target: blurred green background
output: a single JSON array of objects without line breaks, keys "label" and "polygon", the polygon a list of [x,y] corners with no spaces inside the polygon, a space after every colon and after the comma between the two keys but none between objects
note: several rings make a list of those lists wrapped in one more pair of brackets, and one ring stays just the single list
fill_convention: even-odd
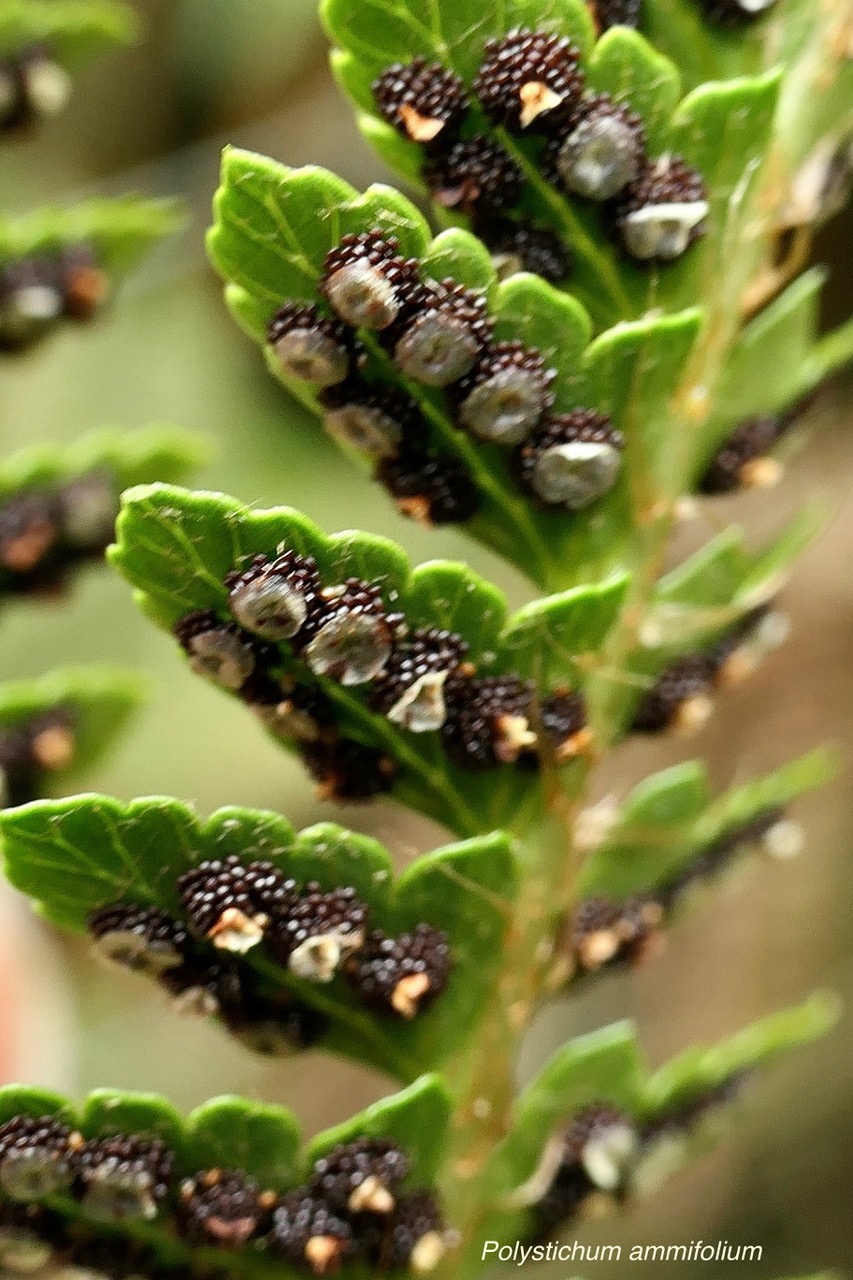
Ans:
[{"label": "blurred green background", "polygon": [[[139,48],[104,61],[80,76],[70,110],[32,141],[4,148],[0,198],[7,209],[22,211],[41,201],[129,191],[182,195],[192,208],[192,227],[129,282],[109,316],[92,329],[67,331],[29,358],[5,364],[0,383],[0,448],[71,438],[98,425],[173,422],[205,434],[212,457],[199,482],[257,504],[294,503],[330,530],[351,524],[395,536],[415,558],[459,556],[502,583],[515,604],[525,599],[523,584],[487,553],[447,531],[427,534],[399,518],[369,480],[357,478],[318,430],[266,375],[256,349],[232,326],[201,245],[222,144],[231,140],[294,164],[319,161],[359,185],[385,174],[360,142],[350,113],[331,83],[313,0],[139,0],[149,36]],[[755,867],[676,929],[664,957],[636,975],[605,981],[578,1001],[545,1010],[523,1057],[523,1074],[568,1035],[625,1014],[639,1018],[646,1050],[655,1064],[694,1040],[712,1039],[821,985],[836,988],[853,1004],[849,773],[828,792],[799,806],[809,833],[807,854],[793,865]],[[2,679],[36,674],[60,662],[116,661],[143,671],[151,678],[152,701],[111,761],[84,785],[124,797],[164,792],[195,801],[203,811],[237,802],[283,810],[299,825],[332,816],[389,842],[404,862],[441,834],[387,805],[338,812],[317,802],[299,768],[272,748],[239,707],[189,676],[169,640],[144,622],[116,575],[94,570],[62,605],[22,604],[6,611],[0,635]],[[730,1143],[622,1221],[586,1228],[588,1242],[717,1240],[763,1244],[764,1259],[741,1270],[755,1279],[853,1261],[853,1150],[851,1017],[831,1039],[774,1070],[754,1091]],[[768,533],[805,494],[821,497],[835,514],[828,536],[806,556],[783,597],[795,624],[792,641],[744,690],[728,697],[695,749],[709,756],[719,786],[777,764],[826,737],[853,746],[853,585],[846,567],[853,552],[853,515],[847,496],[853,460],[849,395],[842,390],[816,421],[783,488],[760,498],[719,504],[684,531],[685,545],[738,517]],[[105,1084],[167,1091],[185,1109],[214,1093],[234,1091],[289,1102],[311,1130],[341,1118],[384,1091],[382,1079],[314,1056],[278,1065],[250,1058],[208,1027],[174,1020],[141,982],[104,974],[79,947],[39,929],[34,962],[21,990],[53,1020],[63,968],[72,1005],[37,1038],[31,1076],[78,1093]],[[618,790],[677,757],[671,745],[630,744],[598,779],[599,795]],[[849,311],[851,222],[838,221],[823,237],[818,257],[836,263],[828,313]],[[625,1268],[602,1263],[589,1271],[607,1279]],[[708,1263],[700,1272],[713,1280],[724,1273]],[[654,1276],[676,1276],[676,1269],[654,1265]]]}]

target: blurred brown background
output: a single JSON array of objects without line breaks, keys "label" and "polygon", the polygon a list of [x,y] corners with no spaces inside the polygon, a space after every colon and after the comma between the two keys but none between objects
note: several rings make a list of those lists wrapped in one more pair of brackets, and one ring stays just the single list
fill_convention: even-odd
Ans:
[{"label": "blurred brown background", "polygon": [[[131,190],[184,195],[193,210],[193,227],[130,282],[114,312],[93,330],[67,332],[33,357],[4,370],[0,391],[0,448],[65,439],[99,425],[171,421],[206,433],[216,452],[200,482],[260,504],[294,502],[329,529],[345,520],[401,539],[414,558],[457,555],[504,584],[514,604],[524,600],[524,587],[487,553],[446,531],[427,535],[399,518],[368,481],[357,481],[329,443],[265,374],[258,354],[228,319],[201,247],[222,143],[233,140],[292,163],[321,162],[359,185],[384,174],[358,138],[349,110],[331,83],[313,0],[139,0],[150,26],[146,43],[90,69],[80,78],[71,109],[30,144],[3,150],[2,206],[19,211],[43,200]],[[809,834],[807,852],[794,864],[756,866],[677,929],[664,956],[636,976],[607,981],[573,1004],[544,1011],[521,1066],[525,1072],[568,1035],[626,1014],[638,1017],[647,1054],[656,1064],[694,1040],[713,1039],[820,986],[835,988],[853,1007],[853,955],[850,772],[829,790],[798,807]],[[403,860],[438,837],[389,806],[339,812],[316,802],[300,770],[268,745],[238,706],[190,678],[167,639],[144,622],[115,574],[94,571],[63,606],[19,605],[4,615],[0,641],[2,679],[35,674],[64,661],[116,660],[149,673],[153,700],[108,765],[84,785],[125,797],[164,792],[197,802],[204,812],[229,802],[283,809],[298,825],[334,816],[391,842]],[[141,982],[106,975],[77,947],[34,924],[4,896],[0,932],[16,960],[2,960],[4,1019],[12,1026],[13,1001],[3,988],[15,984],[25,1016],[3,1047],[29,1079],[79,1092],[102,1085],[163,1090],[185,1109],[216,1093],[238,1091],[294,1105],[309,1131],[342,1118],[383,1091],[381,1079],[319,1058],[271,1065],[229,1045],[211,1028],[175,1021]],[[775,1068],[755,1089],[729,1143],[620,1222],[591,1227],[583,1237],[590,1242],[725,1240],[763,1245],[764,1260],[740,1268],[749,1279],[853,1265],[853,1149],[851,1013],[831,1039]],[[842,387],[805,442],[783,487],[762,498],[716,505],[706,527],[741,516],[769,533],[804,494],[819,495],[836,514],[827,536],[805,556],[783,598],[795,624],[790,642],[744,690],[728,696],[695,750],[708,756],[718,785],[745,778],[829,737],[853,749],[853,587],[847,567],[853,551],[851,400]],[[836,265],[827,315],[850,311],[850,221],[838,220],[823,237],[818,258]],[[677,758],[672,747],[626,747],[599,783],[603,794]],[[590,1266],[588,1273],[608,1280],[623,1273],[626,1264]],[[683,1269],[634,1266],[631,1275],[673,1277]],[[718,1264],[695,1264],[697,1274],[722,1280]]]}]

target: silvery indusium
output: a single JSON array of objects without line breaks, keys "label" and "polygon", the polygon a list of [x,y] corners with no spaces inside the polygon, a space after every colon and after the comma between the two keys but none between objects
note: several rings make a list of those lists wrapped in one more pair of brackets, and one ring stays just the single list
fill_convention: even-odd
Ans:
[{"label": "silvery indusium", "polygon": [[[232,313],[316,425],[316,473],[346,511],[348,490],[321,450],[333,441],[403,516],[425,527],[453,526],[514,567],[530,585],[520,610],[462,558],[413,566],[398,545],[365,532],[329,535],[296,510],[182,488],[181,449],[108,441],[98,450],[0,467],[0,587],[5,605],[70,587],[79,569],[106,554],[210,703],[225,695],[315,781],[323,820],[297,832],[278,812],[229,806],[204,817],[179,799],[87,796],[29,804],[107,740],[127,706],[109,681],[96,695],[77,678],[0,690],[0,829],[7,875],[52,922],[86,936],[98,960],[153,988],[174,1014],[204,1020],[241,1050],[276,1058],[308,1051],[346,1056],[388,1083],[380,1102],[305,1143],[291,1111],[228,1096],[180,1117],[162,1097],[101,1092],[79,1105],[36,1088],[0,1089],[0,1272],[109,1280],[257,1280],[293,1274],[472,1276],[491,1263],[759,1260],[761,1242],[629,1243],[586,1244],[583,1223],[655,1191],[665,1223],[664,1181],[722,1129],[765,1060],[830,1028],[836,1007],[827,995],[766,1018],[706,1053],[695,1048],[653,1073],[625,1021],[566,1041],[520,1091],[515,1067],[528,1027],[551,996],[565,1001],[619,971],[656,964],[672,924],[749,858],[783,869],[805,842],[795,802],[832,772],[820,749],[715,796],[702,761],[684,760],[603,801],[598,765],[623,743],[692,737],[788,636],[785,576],[813,526],[801,516],[763,548],[727,528],[667,572],[676,522],[698,509],[696,543],[728,517],[720,498],[776,485],[825,383],[853,354],[853,328],[817,337],[820,277],[802,269],[797,252],[849,186],[853,111],[849,16],[821,0],[524,0],[434,0],[427,25],[409,0],[322,0],[335,72],[383,160],[419,190],[420,205],[385,185],[361,193],[320,167],[297,170],[229,148],[208,243]],[[12,361],[47,338],[62,321],[99,318],[127,249],[155,235],[149,206],[50,215],[0,233],[0,349]],[[21,0],[22,32],[0,55],[0,131],[21,135],[63,104],[81,30],[90,50],[123,10],[49,7]],[[441,846],[411,858],[332,820],[343,805],[400,804],[447,831]],[[720,1009],[744,965],[739,951],[712,973]],[[205,745],[190,725],[173,727],[189,757],[205,762]],[[362,809],[354,826],[397,829]],[[685,971],[705,987],[700,958]]]}]

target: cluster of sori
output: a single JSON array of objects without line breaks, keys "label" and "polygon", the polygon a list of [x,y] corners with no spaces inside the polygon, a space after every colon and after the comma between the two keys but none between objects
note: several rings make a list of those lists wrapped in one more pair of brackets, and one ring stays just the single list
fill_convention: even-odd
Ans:
[{"label": "cluster of sori", "polygon": [[273,735],[293,745],[318,787],[321,798],[342,803],[363,802],[392,789],[397,771],[395,762],[381,750],[340,733],[335,705],[318,686],[296,681],[277,672],[281,659],[277,648],[233,620],[224,620],[212,609],[188,613],[175,627],[175,634],[188,657],[191,670],[239,697]]},{"label": "cluster of sori", "polygon": [[[363,1137],[335,1147],[316,1160],[306,1184],[282,1194],[262,1188],[255,1179],[238,1169],[216,1168],[181,1177],[178,1158],[161,1139],[132,1134],[115,1134],[88,1140],[56,1117],[19,1115],[0,1126],[0,1259],[7,1275],[30,1274],[49,1264],[68,1263],[75,1280],[129,1280],[130,1276],[195,1275],[192,1254],[175,1272],[158,1267],[155,1247],[121,1239],[98,1244],[88,1224],[157,1223],[190,1249],[247,1250],[319,1275],[335,1272],[347,1261],[363,1261],[384,1271],[430,1272],[444,1254],[446,1233],[437,1197],[427,1189],[402,1189],[411,1172],[407,1153],[389,1139]],[[198,1274],[212,1274],[207,1250]]]},{"label": "cluster of sori", "polygon": [[0,499],[0,595],[54,593],[63,588],[71,572],[92,559],[100,559],[113,538],[119,505],[119,487],[115,476],[104,470],[96,470],[63,482],[31,484]]},{"label": "cluster of sori", "polygon": [[[266,727],[296,743],[310,768],[336,799],[352,799],[381,791],[380,781],[392,782],[392,765],[371,749],[337,735],[337,708],[319,684],[320,679],[343,688],[366,688],[366,706],[399,728],[415,734],[437,733],[451,763],[477,772],[506,764],[537,765],[542,748],[562,763],[589,745],[583,695],[563,687],[538,700],[535,684],[514,674],[478,676],[464,640],[457,634],[433,628],[409,628],[402,613],[388,611],[379,584],[355,579],[325,587],[313,558],[286,549],[272,560],[262,555],[227,575],[229,617],[223,620],[213,611],[193,612],[178,623],[174,631],[189,657],[192,669],[235,693],[257,712]],[[308,684],[274,674],[283,661],[279,646],[286,643],[290,665],[296,660]],[[355,778],[342,773],[344,765],[355,771]]]},{"label": "cluster of sori", "polygon": [[656,1182],[679,1163],[679,1154],[694,1132],[713,1110],[734,1100],[743,1083],[744,1075],[737,1075],[700,1095],[685,1099],[643,1124],[608,1102],[593,1103],[578,1113],[556,1140],[540,1172],[530,1184],[538,1192],[541,1181],[547,1184],[536,1197],[531,1216],[530,1241],[537,1242],[546,1239],[551,1232],[573,1220],[600,1217],[621,1207],[634,1191]]},{"label": "cluster of sori", "polygon": [[15,54],[0,57],[0,134],[14,131],[39,122],[62,111],[69,99],[72,87],[71,78],[63,66],[54,59],[46,48],[40,45],[27,48]]},{"label": "cluster of sori", "polygon": [[93,248],[85,243],[48,249],[20,258],[9,258],[0,263],[0,351],[18,352],[31,348],[57,328],[63,320],[88,321],[102,308],[110,293],[110,281]]},{"label": "cluster of sori", "polygon": [[0,807],[10,807],[28,803],[41,797],[47,780],[50,775],[66,768],[73,762],[76,751],[76,732],[73,714],[67,707],[58,706],[0,727]]},{"label": "cluster of sori", "polygon": [[782,464],[770,454],[775,447],[801,420],[817,397],[816,391],[780,413],[750,419],[738,424],[707,464],[698,484],[699,493],[710,496],[732,493],[742,489],[768,488],[777,483],[782,474]]},{"label": "cluster of sori", "polygon": [[410,1171],[410,1160],[400,1147],[388,1139],[364,1138],[336,1146],[316,1160],[309,1182],[284,1196],[273,1213],[272,1243],[277,1254],[298,1268],[307,1266],[317,1274],[325,1274],[347,1261],[361,1261],[383,1273],[407,1270],[424,1275],[435,1268],[445,1254],[447,1233],[436,1193],[423,1188],[406,1192],[400,1190]]},{"label": "cluster of sori", "polygon": [[328,1028],[327,1018],[282,988],[269,994],[253,969],[222,949],[199,943],[182,924],[161,909],[120,902],[103,907],[89,915],[88,928],[98,956],[114,964],[153,978],[169,997],[174,1012],[186,1016],[217,1018],[230,1035],[251,1051],[268,1056],[281,1056],[313,1045]]},{"label": "cluster of sori", "polygon": [[315,304],[285,303],[269,322],[268,339],[283,373],[316,385],[327,431],[375,462],[375,474],[405,514],[429,524],[465,521],[475,515],[481,498],[468,470],[457,460],[435,454],[426,444],[430,426],[416,402],[405,390],[366,377],[363,342],[372,338],[392,361],[395,373],[420,387],[444,392],[446,416],[476,441],[512,449],[512,472],[518,485],[544,507],[573,512],[590,506],[614,487],[620,468],[624,439],[609,419],[586,407],[556,414],[552,386],[555,375],[539,351],[516,341],[496,341],[484,296],[448,278],[438,283],[421,277],[418,261],[400,256],[397,240],[375,230],[347,236],[328,254],[319,288],[332,314],[324,316]]},{"label": "cluster of sori", "polygon": [[410,1020],[444,991],[451,975],[451,951],[446,933],[424,922],[395,937],[370,927],[369,910],[350,886],[325,891],[314,881],[301,886],[268,861],[241,862],[235,855],[203,862],[181,876],[177,885],[184,917],[179,921],[158,907],[145,907],[124,901],[107,905],[92,913],[87,924],[98,954],[121,966],[153,976],[172,996],[179,1010],[219,1016],[230,1031],[257,1049],[272,1052],[312,1043],[326,1028],[308,1002],[279,993],[269,998],[244,958],[259,945],[265,957],[308,984],[327,984],[341,974],[369,1008]]},{"label": "cluster of sori", "polygon": [[[605,93],[586,93],[579,51],[566,37],[520,27],[486,44],[481,65],[469,91],[456,74],[439,63],[429,64],[423,58],[389,67],[373,84],[374,102],[385,120],[424,151],[423,177],[435,200],[444,207],[468,215],[476,232],[500,256],[503,269],[537,269],[525,259],[522,238],[513,252],[513,233],[541,237],[543,233],[511,218],[512,210],[522,202],[526,183],[525,166],[533,166],[543,178],[569,196],[602,205],[623,248],[636,261],[663,263],[679,258],[702,233],[709,208],[702,176],[676,155],[648,156],[643,122],[634,112]],[[493,128],[504,131],[524,153],[517,160],[493,134],[475,131],[484,117]],[[556,266],[545,278],[557,276]]]},{"label": "cluster of sori", "polygon": [[725,830],[694,854],[681,869],[659,884],[652,892],[617,901],[598,895],[583,900],[575,909],[566,925],[560,950],[567,980],[625,964],[636,966],[657,954],[663,944],[663,928],[695,889],[722,873],[749,850],[759,846],[770,858],[792,857],[801,848],[802,834],[799,825],[787,817],[781,808],[771,808]]},{"label": "cluster of sori", "polygon": [[750,675],[767,655],[787,639],[789,627],[787,616],[769,602],[751,609],[720,639],[700,651],[682,656],[667,666],[641,698],[634,712],[630,731],[647,734],[668,733],[689,735],[703,726],[714,711],[714,696],[717,691],[733,686]]}]

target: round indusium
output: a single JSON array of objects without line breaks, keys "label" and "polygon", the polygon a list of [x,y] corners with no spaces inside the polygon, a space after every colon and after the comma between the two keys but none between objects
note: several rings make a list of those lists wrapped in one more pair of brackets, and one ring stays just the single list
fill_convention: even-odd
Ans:
[{"label": "round indusium", "polygon": [[535,689],[532,682],[515,675],[505,675],[479,678],[454,678],[445,684],[447,714],[442,730],[442,742],[452,762],[463,768],[477,771],[495,768],[501,764],[514,764],[524,753],[536,750],[537,738],[531,723],[532,707]]},{"label": "round indusium", "polygon": [[382,676],[374,688],[371,701],[373,707],[385,715],[393,722],[415,733],[435,731],[441,727],[446,717],[444,685],[448,677],[457,672],[464,663],[468,650],[466,642],[457,634],[433,628],[415,630],[403,644],[396,647]]},{"label": "round indusium", "polygon": [[705,220],[709,212],[707,193],[701,174],[688,166],[679,156],[665,155],[647,164],[637,179],[627,188],[617,213],[617,223],[625,248],[631,256],[642,261],[658,260],[666,262],[678,259],[703,232]]},{"label": "round indusium", "polygon": [[194,672],[231,691],[237,691],[256,670],[258,663],[258,653],[252,642],[252,637],[233,624],[221,622],[213,611],[192,611],[174,626],[174,634],[189,657],[189,665]]},{"label": "round indusium", "polygon": [[577,965],[585,972],[595,972],[608,963],[623,960],[633,961],[642,958],[643,947],[662,922],[663,914],[661,904],[651,897],[637,896],[619,904],[600,896],[594,896],[579,903],[570,919],[569,944]]},{"label": "round indusium", "polygon": [[401,615],[385,613],[380,587],[357,579],[350,579],[336,587],[327,588],[320,594],[326,606],[325,618],[301,653],[314,673],[334,680],[345,686],[363,684],[373,679],[382,671],[390,656],[395,639],[402,637],[406,626]]},{"label": "round indusium", "polygon": [[320,984],[330,982],[343,961],[357,952],[363,945],[368,912],[351,887],[341,887],[325,893],[317,883],[312,882],[274,914],[270,931],[270,947],[276,958],[302,979]]},{"label": "round indusium", "polygon": [[556,373],[547,368],[540,353],[517,342],[502,342],[490,347],[479,365],[454,391],[459,401],[457,421],[477,438],[502,445],[517,445],[532,432],[554,402],[550,388]]},{"label": "round indusium", "polygon": [[324,1201],[306,1189],[301,1188],[290,1192],[281,1198],[274,1210],[269,1245],[274,1254],[298,1268],[307,1269],[318,1275],[333,1273],[339,1269],[341,1262],[357,1251],[352,1225],[344,1218],[335,1213]]},{"label": "round indusium", "polygon": [[568,39],[519,27],[500,39],[490,40],[485,47],[484,58],[472,88],[486,114],[493,123],[517,131],[532,128],[548,128],[570,116],[577,104],[583,88],[583,74],[579,66],[579,52]]},{"label": "round indusium", "polygon": [[618,478],[624,441],[609,419],[589,409],[579,409],[567,414],[553,415],[519,451],[517,457],[519,478],[523,486],[547,506],[560,506],[572,511],[581,510],[603,497],[614,485]]},{"label": "round indusium", "polygon": [[414,436],[419,429],[425,431],[417,405],[395,387],[352,379],[322,393],[320,397],[324,427],[332,437],[374,459],[388,458],[394,455],[406,436]]},{"label": "round indusium", "polygon": [[492,331],[485,298],[448,278],[430,295],[424,307],[404,330],[393,349],[395,362],[402,372],[424,385],[444,388],[469,373],[489,340]]},{"label": "round indusium", "polygon": [[555,148],[554,163],[563,185],[573,194],[597,201],[612,199],[639,175],[644,153],[644,133],[640,119],[623,105],[615,103],[606,95],[601,95],[583,104],[569,131]]},{"label": "round indusium", "polygon": [[254,862],[245,867],[234,854],[220,860],[204,860],[178,878],[177,887],[189,926],[197,936],[208,940],[218,949],[237,955],[244,955],[262,941],[269,922],[265,899],[269,891],[269,866]]},{"label": "round indusium", "polygon": [[398,937],[388,937],[378,930],[370,934],[363,949],[350,965],[348,971],[349,977],[367,1003],[410,1020],[446,989],[451,974],[452,960],[447,933],[422,922],[413,930]]},{"label": "round indusium", "polygon": [[341,322],[322,316],[314,305],[288,302],[276,312],[268,326],[267,339],[274,351],[283,372],[292,377],[313,383],[320,388],[338,384],[346,378],[350,370],[352,345],[348,331]]},{"label": "round indusium", "polygon": [[410,1161],[404,1151],[389,1139],[363,1137],[344,1144],[338,1144],[316,1160],[309,1188],[316,1196],[341,1213],[388,1215],[394,1209],[399,1188],[410,1172]]},{"label": "round indusium", "polygon": [[69,1127],[52,1117],[17,1116],[5,1122],[0,1128],[0,1191],[11,1200],[21,1203],[34,1202],[67,1189],[74,1177],[73,1153],[82,1143],[80,1136],[72,1133]]},{"label": "round indusium", "polygon": [[392,641],[381,619],[366,613],[342,614],[323,627],[305,650],[305,659],[316,674],[335,680],[344,686],[358,685],[368,682],[380,673],[390,655]]},{"label": "round indusium", "polygon": [[256,556],[247,570],[230,572],[224,581],[229,593],[229,607],[236,621],[249,632],[271,642],[293,638],[305,624],[311,610],[316,609],[322,585],[315,561],[289,549],[272,561],[261,555]]},{"label": "round indusium", "polygon": [[597,1104],[587,1108],[572,1121],[565,1138],[565,1154],[567,1159],[579,1162],[594,1185],[603,1191],[614,1192],[622,1185],[629,1170],[638,1157],[640,1146],[640,1139],[634,1124],[625,1114],[606,1104]]},{"label": "round indusium", "polygon": [[98,1220],[107,1222],[125,1220],[149,1221],[157,1215],[160,1206],[170,1193],[175,1158],[160,1139],[148,1139],[134,1135],[126,1136],[116,1135],[89,1140],[75,1156],[75,1169],[84,1207],[87,1213]]},{"label": "round indusium", "polygon": [[181,1184],[178,1211],[179,1230],[182,1237],[193,1243],[213,1245],[221,1249],[239,1249],[255,1236],[268,1218],[276,1199],[274,1194],[262,1192],[256,1182],[242,1173],[231,1169],[212,1169],[185,1181]]},{"label": "round indusium", "polygon": [[180,966],[184,961],[190,940],[184,927],[160,908],[136,906],[122,903],[115,903],[92,912],[87,919],[88,932],[94,941],[96,954],[121,967],[146,973],[156,977],[169,970]]},{"label": "round indusium", "polygon": [[398,317],[412,290],[419,288],[417,260],[403,258],[399,253],[398,240],[377,230],[347,236],[327,254],[319,288],[338,317],[349,325],[379,332],[390,326]]},{"label": "round indusium", "polygon": [[424,58],[419,57],[407,64],[395,64],[385,70],[372,85],[373,96],[381,114],[391,125],[411,141],[424,144],[435,143],[438,139],[443,144],[458,132],[468,109],[468,103],[463,84],[459,77],[439,63],[428,64]]}]

